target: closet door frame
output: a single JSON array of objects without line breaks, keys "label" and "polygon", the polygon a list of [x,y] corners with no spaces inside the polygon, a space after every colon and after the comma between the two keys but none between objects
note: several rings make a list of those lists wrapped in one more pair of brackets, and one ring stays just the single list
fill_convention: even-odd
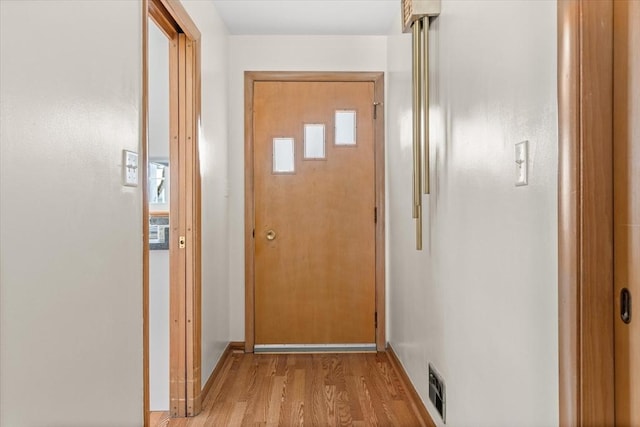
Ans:
[{"label": "closet door frame", "polygon": [[198,124],[200,120],[201,93],[200,32],[182,5],[179,0],[142,0],[143,42],[143,117],[140,171],[143,183],[143,192],[143,365],[144,425],[149,426],[149,251],[148,239],[149,233],[148,189],[146,183],[148,159],[148,116],[149,112],[148,55],[148,20],[152,19],[170,40],[169,66],[170,70],[170,130],[171,184],[173,197],[170,201],[170,369],[170,413],[172,417],[196,416],[201,410],[202,397],[201,376],[201,184],[198,149]]}]

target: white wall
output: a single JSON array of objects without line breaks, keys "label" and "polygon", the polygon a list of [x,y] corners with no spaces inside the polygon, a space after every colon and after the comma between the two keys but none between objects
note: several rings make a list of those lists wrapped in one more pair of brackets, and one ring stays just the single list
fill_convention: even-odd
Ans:
[{"label": "white wall", "polygon": [[169,144],[169,135],[170,131],[169,120],[170,109],[169,94],[169,39],[149,17],[148,34],[149,66],[149,125],[148,129],[149,149],[149,157],[153,160],[168,160],[170,155]]},{"label": "white wall", "polygon": [[227,31],[212,1],[182,0],[183,5],[201,32],[202,107],[199,140],[202,181],[202,385],[208,380],[216,364],[229,341],[229,243],[227,226],[228,220],[227,151],[228,137],[227,90],[228,40]]},{"label": "white wall", "polygon": [[[0,366],[1,373],[0,426],[138,426],[142,424],[142,294],[141,189],[121,186],[121,149],[139,151],[141,102],[141,5],[139,1],[2,1],[1,6],[1,209],[0,301],[1,331]],[[202,33],[202,112],[200,134],[202,185],[203,278],[202,379],[206,382],[229,339],[227,204],[227,31],[212,3],[187,0],[183,3]],[[33,401],[38,402],[38,411],[33,410]],[[108,419],[95,414],[109,414]]]},{"label": "white wall", "polygon": [[[168,411],[170,404],[169,385],[170,369],[169,346],[169,315],[170,275],[168,250],[150,250],[149,255],[149,398],[151,411]],[[169,114],[170,107],[169,90],[169,40],[153,21],[149,18],[148,35],[148,48],[149,64],[148,71],[149,101],[148,154],[150,159],[159,160],[168,160],[170,143]],[[150,204],[150,210],[168,210],[170,204]]]},{"label": "white wall", "polygon": [[141,188],[122,187],[122,149],[139,151],[141,103],[141,45],[142,11],[140,1],[4,1],[0,1],[0,141],[1,158],[0,201],[0,371],[0,425],[8,427],[37,426],[141,426],[143,414],[142,354],[142,209]]},{"label": "white wall", "polygon": [[229,264],[231,341],[244,341],[244,90],[244,71],[384,71],[387,63],[386,36],[230,36],[229,81],[229,137],[229,241],[230,257]]},{"label": "white wall", "polygon": [[149,320],[149,386],[150,411],[168,411],[170,406],[169,385],[170,370],[169,353],[170,334],[169,329],[169,297],[170,293],[169,280],[169,250],[152,250],[149,254]]},{"label": "white wall", "polygon": [[[541,1],[444,1],[440,17],[432,23],[431,120],[432,195],[423,197],[425,215],[424,251],[415,251],[414,223],[411,217],[411,157],[410,38],[396,30],[389,40],[388,133],[389,271],[391,342],[424,401],[428,401],[427,363],[432,361],[446,380],[448,426],[550,426],[558,424],[557,265],[557,214],[556,3]],[[530,161],[529,186],[515,187],[514,143],[529,139]],[[435,409],[428,403],[432,417],[441,425]]]}]

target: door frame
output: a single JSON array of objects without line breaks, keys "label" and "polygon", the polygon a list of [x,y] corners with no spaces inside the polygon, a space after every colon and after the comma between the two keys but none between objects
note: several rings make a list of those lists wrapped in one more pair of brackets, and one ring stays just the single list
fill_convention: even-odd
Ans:
[{"label": "door frame", "polygon": [[613,0],[558,0],[558,79],[559,147],[558,195],[558,251],[559,372],[560,426],[615,425],[614,368],[613,200]]},{"label": "door frame", "polygon": [[[170,412],[172,417],[194,416],[200,412],[202,399],[201,372],[201,200],[198,146],[198,124],[200,120],[201,97],[200,33],[179,0],[142,0],[142,87],[143,91],[140,174],[142,185],[143,209],[143,393],[144,426],[149,426],[149,249],[148,245],[149,227],[148,189],[147,185],[149,105],[148,60],[148,20],[152,19],[170,40],[170,111],[171,159],[180,159],[171,166],[171,187],[179,189],[178,196],[170,199],[170,216],[171,220],[170,267],[170,374],[168,379],[170,386]],[[178,249],[178,236],[186,236],[186,248]]]},{"label": "door frame", "polygon": [[374,113],[375,121],[374,125],[375,201],[377,212],[377,219],[375,229],[375,273],[376,346],[378,352],[386,349],[385,315],[385,176],[384,121],[384,72],[269,72],[245,71],[245,144],[244,148],[245,164],[245,283],[245,352],[253,353],[255,341],[255,250],[254,227],[255,222],[254,191],[254,172],[253,107],[254,83],[263,81],[296,82],[312,81],[317,82],[374,82]]}]

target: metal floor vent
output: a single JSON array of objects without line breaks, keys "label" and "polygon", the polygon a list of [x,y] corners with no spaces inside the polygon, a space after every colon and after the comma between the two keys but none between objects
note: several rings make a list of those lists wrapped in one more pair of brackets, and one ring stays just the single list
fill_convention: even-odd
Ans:
[{"label": "metal floor vent", "polygon": [[432,403],[440,415],[444,423],[446,423],[446,409],[445,386],[444,382],[439,374],[438,374],[430,363],[428,367],[429,371],[429,398]]}]

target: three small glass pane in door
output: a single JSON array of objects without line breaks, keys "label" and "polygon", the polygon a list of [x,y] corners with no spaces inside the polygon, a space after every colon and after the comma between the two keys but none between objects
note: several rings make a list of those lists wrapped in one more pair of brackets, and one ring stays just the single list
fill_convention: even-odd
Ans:
[{"label": "three small glass pane in door", "polygon": [[[326,159],[326,135],[325,124],[319,123],[308,123],[304,125],[304,147],[303,158],[306,160],[321,160]],[[290,174],[295,173],[295,142],[293,137],[278,137],[273,139],[273,173],[278,174]],[[337,110],[335,113],[335,146],[356,146],[356,111],[352,110]]]}]

